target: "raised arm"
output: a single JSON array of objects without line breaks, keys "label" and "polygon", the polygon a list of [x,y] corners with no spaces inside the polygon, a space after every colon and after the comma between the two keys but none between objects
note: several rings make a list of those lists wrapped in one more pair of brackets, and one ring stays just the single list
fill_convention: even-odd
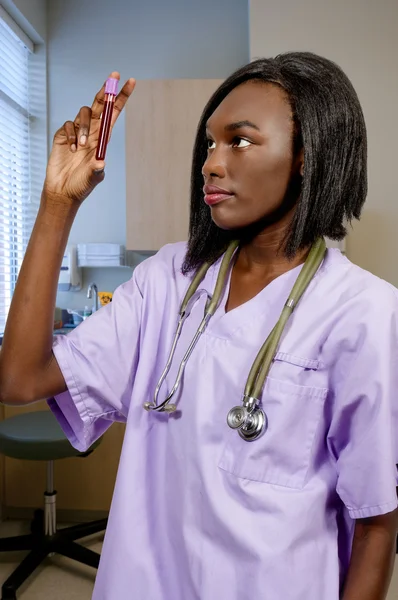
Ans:
[{"label": "raised arm", "polygon": [[[91,107],[82,107],[74,121],[67,121],[55,134],[46,174],[39,211],[19,275],[11,305],[0,355],[0,402],[7,404],[25,404],[60,393],[66,389],[65,381],[52,352],[53,335],[52,331],[58,279],[62,260],[73,221],[82,202],[103,179],[105,163],[95,158],[100,126],[100,119],[103,107],[105,86],[97,94]],[[111,125],[112,129],[134,88],[136,82],[129,78],[116,98]],[[110,77],[119,78],[119,73],[113,72]]]}]

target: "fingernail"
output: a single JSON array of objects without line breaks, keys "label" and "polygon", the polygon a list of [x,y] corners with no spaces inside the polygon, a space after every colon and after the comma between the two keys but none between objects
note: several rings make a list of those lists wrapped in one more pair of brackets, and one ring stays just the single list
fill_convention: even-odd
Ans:
[{"label": "fingernail", "polygon": [[82,135],[80,138],[80,143],[81,145],[85,145],[87,141],[87,137],[86,135]]},{"label": "fingernail", "polygon": [[72,152],[75,152],[76,150],[76,145],[74,144],[72,144],[71,147]]}]

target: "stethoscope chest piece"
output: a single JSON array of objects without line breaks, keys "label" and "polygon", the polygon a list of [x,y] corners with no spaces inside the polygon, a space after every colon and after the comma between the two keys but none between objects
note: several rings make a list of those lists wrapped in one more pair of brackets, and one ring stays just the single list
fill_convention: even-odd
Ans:
[{"label": "stethoscope chest piece", "polygon": [[256,401],[252,398],[243,400],[243,405],[234,406],[229,412],[227,418],[227,422],[230,428],[237,430],[240,437],[246,441],[253,441],[259,438],[266,431],[268,423],[266,415],[262,409],[258,407]]},{"label": "stethoscope chest piece", "polygon": [[240,437],[246,441],[253,441],[257,439],[266,432],[268,424],[267,418],[265,412],[261,409],[257,408],[254,412],[250,414],[246,424],[238,430]]}]

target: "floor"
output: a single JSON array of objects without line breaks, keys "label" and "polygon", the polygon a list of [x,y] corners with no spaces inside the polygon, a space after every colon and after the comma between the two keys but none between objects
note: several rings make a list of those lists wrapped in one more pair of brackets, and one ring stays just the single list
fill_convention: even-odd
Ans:
[{"label": "floor", "polygon": [[[96,570],[62,557],[53,557],[45,562],[19,591],[17,600],[90,600],[93,588]],[[3,582],[18,564],[21,554],[11,553],[6,556],[0,553],[0,582]],[[29,524],[16,522],[2,522],[0,526],[0,536],[9,536],[29,533]],[[387,600],[397,600],[398,596],[398,555],[397,555],[394,575],[389,594]],[[85,545],[94,551],[101,552],[101,536],[94,536],[86,540]]]},{"label": "floor", "polygon": [[[55,556],[46,560],[20,589],[17,595],[18,600],[91,600],[96,571],[92,568],[63,557]],[[0,584],[5,581],[19,563],[24,554],[20,553],[12,553],[6,554],[0,553]],[[29,523],[7,521],[0,523],[0,536],[4,537],[29,533]],[[84,545],[97,552],[101,551],[103,533],[86,539]]]}]

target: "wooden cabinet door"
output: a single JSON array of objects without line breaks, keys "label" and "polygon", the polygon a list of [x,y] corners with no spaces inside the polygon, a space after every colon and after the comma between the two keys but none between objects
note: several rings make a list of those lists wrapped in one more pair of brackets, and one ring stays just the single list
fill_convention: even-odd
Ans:
[{"label": "wooden cabinet door", "polygon": [[196,80],[181,79],[177,80],[145,80],[137,81],[136,88],[126,107],[126,220],[127,226],[126,245],[128,250],[143,251],[155,251],[167,243],[186,240],[188,235],[191,165],[193,145],[198,123],[205,104],[223,80]]}]

